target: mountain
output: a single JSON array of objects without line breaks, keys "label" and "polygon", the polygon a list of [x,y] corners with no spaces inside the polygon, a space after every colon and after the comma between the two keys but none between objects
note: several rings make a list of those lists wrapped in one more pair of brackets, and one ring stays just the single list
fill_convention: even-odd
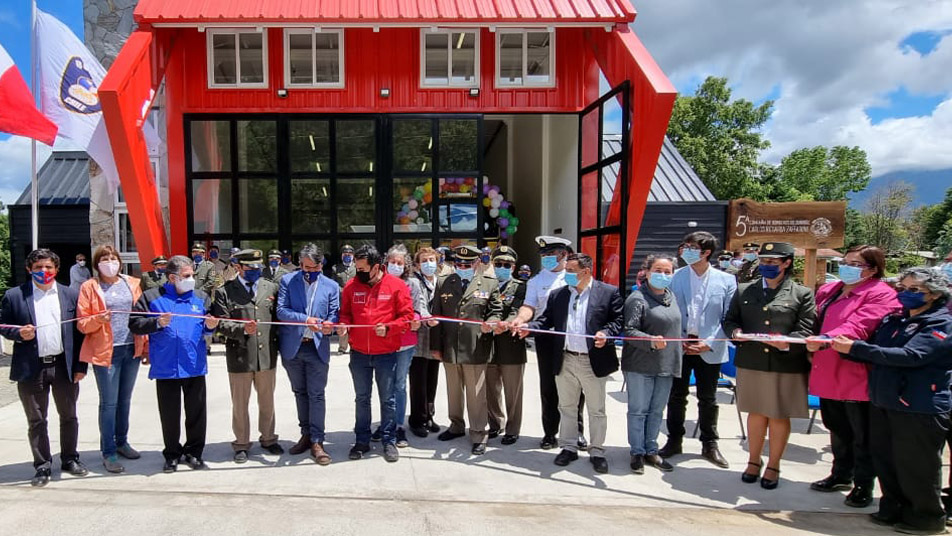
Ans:
[{"label": "mountain", "polygon": [[914,185],[912,206],[919,206],[941,202],[944,197],[946,190],[952,187],[952,168],[939,170],[925,171],[895,171],[872,178],[866,190],[851,196],[849,206],[856,209],[862,209],[871,192],[894,181],[903,181]]}]

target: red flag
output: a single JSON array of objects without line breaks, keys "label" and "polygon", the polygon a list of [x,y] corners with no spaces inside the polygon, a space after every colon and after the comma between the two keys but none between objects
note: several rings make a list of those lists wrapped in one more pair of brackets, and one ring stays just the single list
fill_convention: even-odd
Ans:
[{"label": "red flag", "polygon": [[20,72],[7,52],[0,45],[0,132],[33,138],[52,147],[59,128],[37,109],[34,98]]}]

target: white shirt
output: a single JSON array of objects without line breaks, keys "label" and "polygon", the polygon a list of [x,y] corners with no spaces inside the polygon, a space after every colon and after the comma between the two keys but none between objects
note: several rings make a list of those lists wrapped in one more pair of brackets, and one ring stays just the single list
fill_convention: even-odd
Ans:
[{"label": "white shirt", "polygon": [[[591,280],[579,293],[575,287],[570,287],[570,302],[567,316],[566,331],[569,334],[585,335],[588,304],[592,286]],[[569,335],[565,339],[565,344],[564,349],[580,353],[588,353],[587,338]]]},{"label": "white shirt", "polygon": [[49,290],[45,291],[38,287],[34,281],[33,298],[36,321],[36,336],[38,347],[38,353],[39,357],[58,355],[64,352],[61,324],[61,310],[59,298],[58,284],[54,282]]},{"label": "white shirt", "polygon": [[707,291],[710,273],[712,268],[708,268],[700,277],[691,266],[686,267],[690,275],[691,289],[691,299],[688,305],[687,312],[688,320],[686,330],[688,334],[695,335],[699,335],[701,318],[707,296]]},{"label": "white shirt", "polygon": [[527,282],[526,295],[523,304],[534,309],[534,319],[537,319],[544,311],[548,298],[552,291],[556,290],[566,285],[565,280],[565,271],[553,272],[546,270],[542,270],[534,276]]}]

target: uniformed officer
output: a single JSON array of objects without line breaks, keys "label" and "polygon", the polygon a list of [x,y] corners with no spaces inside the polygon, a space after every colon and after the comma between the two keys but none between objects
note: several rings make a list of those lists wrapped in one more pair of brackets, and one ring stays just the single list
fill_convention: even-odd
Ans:
[{"label": "uniformed officer", "polygon": [[194,264],[194,278],[196,282],[195,288],[201,290],[211,297],[216,289],[224,282],[220,272],[216,268],[214,263],[205,258],[206,252],[205,246],[200,242],[195,242],[192,247],[191,254]]},{"label": "uniformed officer", "polygon": [[216,269],[222,275],[227,267],[225,262],[221,259],[220,250],[219,246],[214,244],[210,246],[208,253],[209,260],[213,263]]},{"label": "uniformed officer", "polygon": [[224,281],[230,281],[236,278],[239,272],[237,255],[241,250],[234,246],[230,251],[227,267],[222,271]]},{"label": "uniformed officer", "polygon": [[[340,262],[332,266],[332,276],[339,285],[341,289],[356,275],[356,266],[354,262],[354,247],[346,243],[341,249],[340,254]],[[343,355],[349,351],[348,339],[349,335],[345,333],[338,336],[338,353]]]},{"label": "uniformed officer", "polygon": [[475,267],[481,252],[477,248],[466,245],[455,248],[456,272],[438,278],[431,307],[431,315],[481,321],[481,325],[431,321],[430,342],[434,357],[443,360],[447,380],[448,411],[451,425],[437,437],[442,442],[465,436],[464,399],[469,421],[473,455],[480,455],[486,452],[488,414],[486,384],[486,369],[491,356],[493,340],[491,324],[501,320],[502,305],[498,283],[495,277],[490,275],[476,275]]},{"label": "uniformed officer", "polygon": [[454,261],[452,249],[445,246],[441,246],[436,249],[439,254],[438,264],[439,266],[438,276],[443,276],[453,272],[454,270]]},{"label": "uniformed officer", "polygon": [[515,319],[525,299],[526,283],[512,276],[519,256],[512,247],[503,245],[496,248],[491,255],[494,271],[499,283],[502,304],[501,323],[497,324],[493,341],[493,351],[486,378],[489,415],[489,438],[493,438],[503,432],[502,445],[513,445],[518,439],[521,427],[523,400],[523,382],[525,365],[527,361],[526,341],[508,332],[508,322]]},{"label": "uniformed officer", "polygon": [[734,275],[738,272],[737,268],[731,264],[733,257],[733,253],[729,251],[723,251],[721,255],[719,255],[718,260],[717,268],[729,274]]},{"label": "uniformed officer", "polygon": [[759,243],[748,242],[743,245],[743,259],[744,261],[736,275],[738,284],[752,281],[760,277],[759,268],[759,259],[758,254],[760,247]]},{"label": "uniformed officer", "polygon": [[295,271],[298,269],[297,265],[293,263],[291,251],[287,250],[283,250],[281,254],[281,266],[285,271],[285,273],[290,273]]},{"label": "uniformed officer", "polygon": [[517,278],[523,281],[528,281],[532,276],[532,272],[529,266],[524,264],[519,267]]},{"label": "uniformed officer", "polygon": [[278,347],[276,330],[272,324],[261,324],[257,322],[275,322],[278,285],[261,278],[263,257],[261,250],[245,249],[236,254],[239,264],[237,277],[216,290],[212,310],[214,317],[250,320],[246,322],[223,320],[218,325],[218,333],[226,339],[226,362],[232,399],[232,427],[236,439],[232,442],[235,463],[246,463],[251,446],[250,435],[249,403],[252,386],[257,395],[259,441],[263,449],[271,454],[280,455],[285,451],[278,443],[275,428],[274,396]]},{"label": "uniformed officer", "polygon": [[166,282],[165,272],[168,261],[165,256],[160,255],[152,260],[151,263],[153,267],[153,270],[146,272],[140,280],[140,286],[143,292],[144,293],[150,289],[163,286]]},{"label": "uniformed officer", "polygon": [[479,263],[477,264],[476,271],[477,274],[481,274],[488,270],[492,271],[491,270],[491,262],[492,249],[488,247],[483,247],[480,251]]},{"label": "uniformed officer", "polygon": [[280,251],[276,249],[271,249],[268,253],[268,261],[263,270],[263,277],[279,285],[281,277],[288,272],[281,267],[281,261],[282,255]]}]

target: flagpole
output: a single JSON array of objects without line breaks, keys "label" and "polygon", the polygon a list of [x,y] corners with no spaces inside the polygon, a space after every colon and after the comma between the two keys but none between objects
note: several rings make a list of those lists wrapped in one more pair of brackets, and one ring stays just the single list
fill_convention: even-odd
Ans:
[{"label": "flagpole", "polygon": [[[39,203],[38,188],[36,155],[37,153],[36,140],[31,138],[31,216],[32,238],[32,249],[35,250],[39,248]],[[36,4],[35,0],[31,0],[31,88],[33,92],[34,101],[36,104],[37,88],[37,83],[36,68],[37,64],[36,41],[36,33],[35,29],[36,19]]]}]

